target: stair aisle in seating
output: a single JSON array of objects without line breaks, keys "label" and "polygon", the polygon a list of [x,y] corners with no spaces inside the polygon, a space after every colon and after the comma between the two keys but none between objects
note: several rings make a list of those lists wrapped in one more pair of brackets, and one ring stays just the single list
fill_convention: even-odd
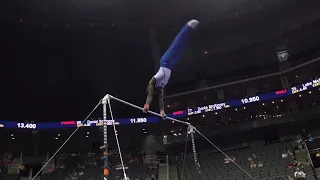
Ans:
[{"label": "stair aisle in seating", "polygon": [[175,164],[173,164],[169,166],[169,180],[179,180],[178,170],[177,169],[177,165]]},{"label": "stair aisle in seating", "polygon": [[158,180],[167,180],[167,163],[160,163],[159,165]]}]

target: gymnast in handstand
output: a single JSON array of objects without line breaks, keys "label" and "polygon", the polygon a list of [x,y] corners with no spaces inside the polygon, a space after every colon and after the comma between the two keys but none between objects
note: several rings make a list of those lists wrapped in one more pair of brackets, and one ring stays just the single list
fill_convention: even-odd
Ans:
[{"label": "gymnast in handstand", "polygon": [[162,116],[165,120],[166,116],[164,109],[163,96],[163,89],[166,85],[170,79],[171,71],[175,66],[180,58],[181,55],[183,50],[186,46],[191,33],[196,27],[199,23],[197,20],[190,20],[190,21],[186,23],[182,29],[176,37],[173,42],[169,48],[165,53],[160,60],[160,67],[157,73],[151,79],[148,84],[147,89],[147,93],[148,93],[145,105],[144,104],[143,112],[146,113],[148,112],[150,104],[154,95],[158,96],[160,111],[161,116]]}]

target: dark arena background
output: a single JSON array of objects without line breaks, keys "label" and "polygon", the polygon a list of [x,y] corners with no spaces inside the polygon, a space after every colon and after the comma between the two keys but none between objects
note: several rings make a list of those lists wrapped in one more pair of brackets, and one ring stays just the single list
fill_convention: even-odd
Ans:
[{"label": "dark arena background", "polygon": [[[320,1],[284,0],[242,0],[238,1],[226,0],[178,0],[168,1],[146,0],[90,0],[40,1],[4,0],[0,2],[1,85],[0,128],[0,180],[195,180],[284,180],[301,179],[314,180],[320,178],[320,25]],[[161,119],[157,99],[150,105],[150,115],[141,111],[147,97],[146,88],[150,79],[159,70],[159,61],[184,24],[195,18],[199,23],[171,74],[170,81],[164,89],[164,105],[167,118]]]}]

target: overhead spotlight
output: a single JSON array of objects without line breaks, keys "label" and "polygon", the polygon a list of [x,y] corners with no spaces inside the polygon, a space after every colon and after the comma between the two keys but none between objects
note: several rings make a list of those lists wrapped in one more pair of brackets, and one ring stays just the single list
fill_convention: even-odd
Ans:
[{"label": "overhead spotlight", "polygon": [[207,54],[207,51],[203,52],[206,54]]},{"label": "overhead spotlight", "polygon": [[302,97],[301,93],[299,96],[300,97]]},{"label": "overhead spotlight", "polygon": [[58,140],[57,136],[55,139],[56,140]]},{"label": "overhead spotlight", "polygon": [[167,135],[165,135],[162,137],[167,138]]},{"label": "overhead spotlight", "polygon": [[181,135],[181,133],[178,133],[178,135]]},{"label": "overhead spotlight", "polygon": [[216,115],[219,113],[215,112]]},{"label": "overhead spotlight", "polygon": [[277,110],[279,108],[277,105]]},{"label": "overhead spotlight", "polygon": [[15,134],[11,134],[11,137],[15,136],[13,135]]},{"label": "overhead spotlight", "polygon": [[174,132],[174,130],[171,130],[171,132]]},{"label": "overhead spotlight", "polygon": [[172,123],[175,123],[173,120]]},{"label": "overhead spotlight", "polygon": [[242,109],[246,109],[246,107],[245,107]]},{"label": "overhead spotlight", "polygon": [[280,101],[283,102],[282,98]]},{"label": "overhead spotlight", "polygon": [[88,136],[87,134],[86,138],[90,137]]},{"label": "overhead spotlight", "polygon": [[148,133],[146,132],[145,130],[144,134]]},{"label": "overhead spotlight", "polygon": [[239,110],[237,109],[236,107],[235,111]]},{"label": "overhead spotlight", "polygon": [[170,105],[167,105],[168,108],[170,108]]},{"label": "overhead spotlight", "polygon": [[177,136],[176,132],[175,134],[174,132],[174,136]]},{"label": "overhead spotlight", "polygon": [[263,107],[265,104],[266,103],[262,103]]},{"label": "overhead spotlight", "polygon": [[202,115],[202,117],[205,117],[205,115]]},{"label": "overhead spotlight", "polygon": [[313,92],[309,91],[309,95],[310,94]]},{"label": "overhead spotlight", "polygon": [[88,131],[87,134],[90,134]]},{"label": "overhead spotlight", "polygon": [[57,136],[60,136],[60,134],[57,134]]},{"label": "overhead spotlight", "polygon": [[189,117],[186,119],[189,120]]},{"label": "overhead spotlight", "polygon": [[143,130],[144,131],[145,131],[144,127]]},{"label": "overhead spotlight", "polygon": [[297,79],[299,76],[296,76]]},{"label": "overhead spotlight", "polygon": [[274,104],[274,101],[272,101],[272,104]]},{"label": "overhead spotlight", "polygon": [[13,138],[12,136],[12,140],[15,140],[14,136]]}]

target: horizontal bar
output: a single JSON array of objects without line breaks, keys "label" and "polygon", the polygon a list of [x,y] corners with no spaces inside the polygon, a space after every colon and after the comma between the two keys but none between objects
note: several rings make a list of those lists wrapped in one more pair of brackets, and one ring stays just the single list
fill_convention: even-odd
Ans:
[{"label": "horizontal bar", "polygon": [[[105,96],[108,97],[111,99],[113,99],[117,101],[125,104],[134,108],[139,109],[140,109],[142,112],[143,108],[133,104],[120,99],[112,96],[110,95]],[[175,122],[176,122],[188,125],[189,127],[190,123],[186,122],[176,119],[170,117],[166,117],[166,119],[171,120]],[[148,113],[152,114],[156,116],[163,117],[160,114],[149,110]]]}]

